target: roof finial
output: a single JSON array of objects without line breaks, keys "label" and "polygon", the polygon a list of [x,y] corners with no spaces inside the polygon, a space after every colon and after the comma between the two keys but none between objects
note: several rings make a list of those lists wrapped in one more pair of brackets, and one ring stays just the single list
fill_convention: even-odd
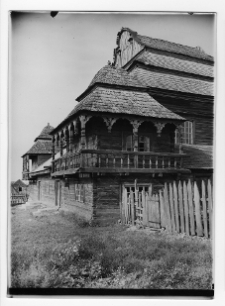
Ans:
[{"label": "roof finial", "polygon": [[109,59],[107,64],[110,66],[112,65],[110,60]]}]

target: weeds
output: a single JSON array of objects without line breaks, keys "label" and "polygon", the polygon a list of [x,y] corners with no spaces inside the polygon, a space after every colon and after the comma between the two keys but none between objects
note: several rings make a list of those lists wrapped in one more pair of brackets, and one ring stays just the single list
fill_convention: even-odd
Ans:
[{"label": "weeds", "polygon": [[79,220],[73,215],[60,213],[47,215],[43,218],[34,216],[28,211],[16,209],[12,219],[11,286],[16,287],[56,287],[115,288],[149,288],[158,289],[162,288],[179,289],[206,289],[211,287],[211,273],[212,262],[210,241],[204,239],[155,234],[147,234],[142,231],[131,232],[120,226],[90,228],[86,223]]}]

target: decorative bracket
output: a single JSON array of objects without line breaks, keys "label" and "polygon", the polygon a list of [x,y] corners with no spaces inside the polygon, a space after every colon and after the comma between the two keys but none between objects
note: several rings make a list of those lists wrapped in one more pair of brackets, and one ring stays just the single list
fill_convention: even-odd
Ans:
[{"label": "decorative bracket", "polygon": [[135,133],[139,132],[138,131],[139,126],[144,122],[139,120],[138,120],[134,120],[129,122],[133,125],[133,132]]},{"label": "decorative bracket", "polygon": [[118,119],[119,118],[113,118],[103,117],[103,119],[107,126],[109,134],[110,132],[111,134],[111,130],[113,125]]},{"label": "decorative bracket", "polygon": [[157,131],[157,136],[160,137],[161,135],[162,129],[165,127],[165,123],[154,123],[155,127],[156,125]]},{"label": "decorative bracket", "polygon": [[92,116],[82,115],[79,116],[81,122],[81,126],[84,127],[85,127],[86,124]]}]

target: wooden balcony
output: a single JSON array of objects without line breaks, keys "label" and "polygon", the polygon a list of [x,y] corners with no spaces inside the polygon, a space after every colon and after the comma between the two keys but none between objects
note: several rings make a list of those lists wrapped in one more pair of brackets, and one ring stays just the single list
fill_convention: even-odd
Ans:
[{"label": "wooden balcony", "polygon": [[74,174],[78,172],[83,173],[87,172],[90,173],[140,173],[168,173],[189,172],[189,170],[182,168],[183,159],[187,155],[176,153],[167,153],[145,152],[114,151],[106,150],[92,150],[86,149],[74,154],[68,154],[53,161],[53,170],[52,176],[67,175]]}]

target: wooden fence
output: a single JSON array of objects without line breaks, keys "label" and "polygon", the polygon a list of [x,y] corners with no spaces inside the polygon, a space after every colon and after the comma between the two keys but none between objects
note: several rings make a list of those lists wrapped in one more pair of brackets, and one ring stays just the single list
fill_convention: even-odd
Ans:
[{"label": "wooden fence", "polygon": [[128,193],[124,189],[123,202],[124,204],[122,210],[123,222],[127,224],[136,224],[141,223],[145,226],[160,228],[164,227],[169,232],[185,233],[187,235],[195,235],[208,238],[212,236],[213,204],[213,194],[212,185],[210,179],[206,182],[202,180],[201,183],[193,182],[189,181],[166,183],[162,189],[156,194],[152,195],[151,188],[149,188],[149,192],[141,191],[143,192],[131,191]]},{"label": "wooden fence", "polygon": [[12,194],[11,197],[11,206],[17,205],[19,204],[23,204],[27,202],[28,200],[29,195],[27,194]]}]

